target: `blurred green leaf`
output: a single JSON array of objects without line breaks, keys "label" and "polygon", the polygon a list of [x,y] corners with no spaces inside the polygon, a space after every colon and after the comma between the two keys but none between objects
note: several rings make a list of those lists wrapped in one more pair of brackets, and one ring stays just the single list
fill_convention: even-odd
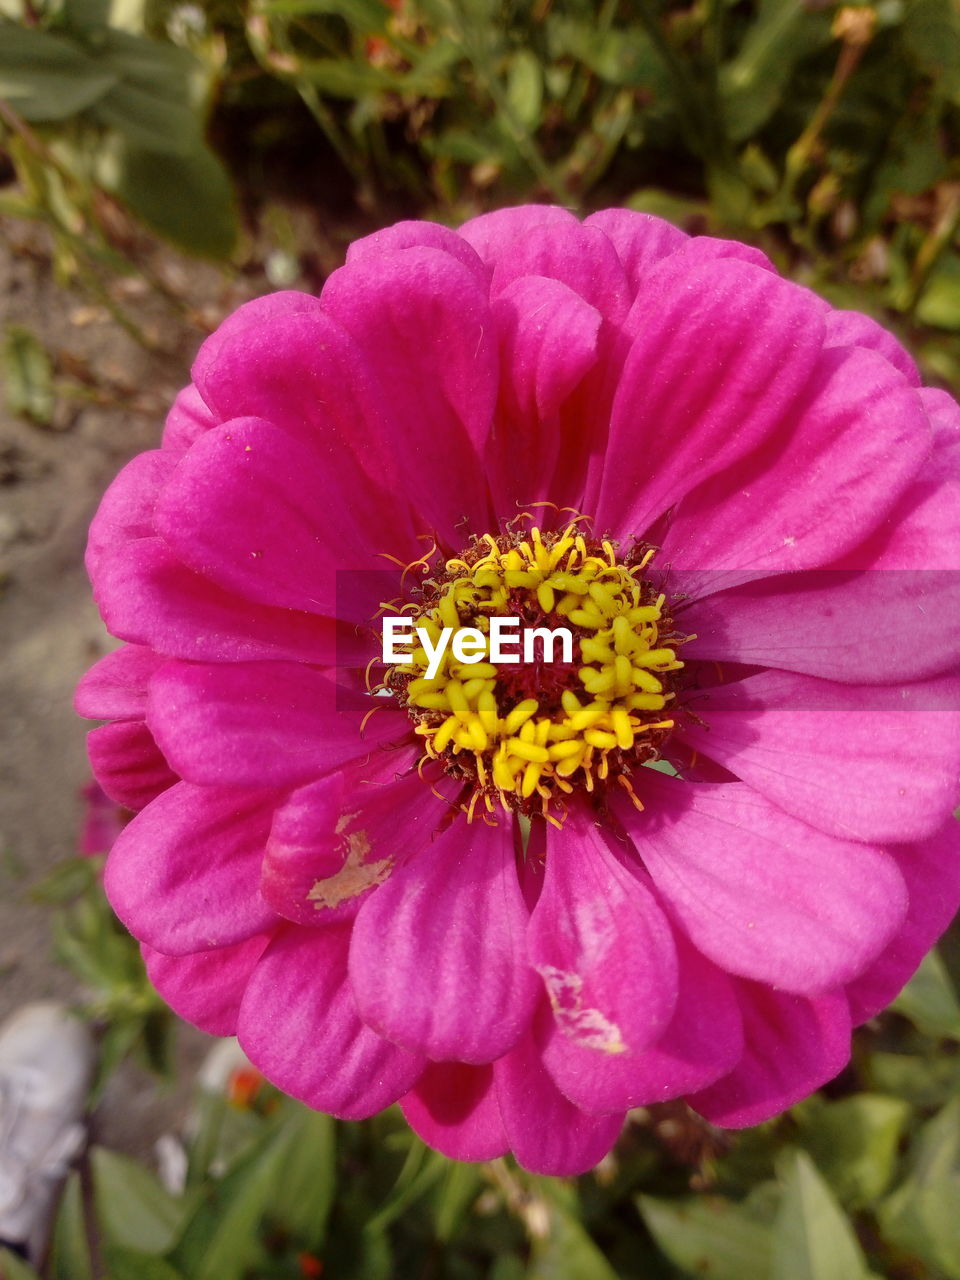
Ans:
[{"label": "blurred green leaf", "polygon": [[855,1209],[870,1205],[884,1193],[893,1176],[900,1138],[910,1115],[909,1106],[903,1100],[875,1094],[860,1093],[834,1102],[819,1103],[812,1111],[811,1118],[802,1124],[800,1140],[842,1203]]},{"label": "blurred green leaf", "polygon": [[671,98],[671,81],[669,75],[646,34],[636,25],[628,33],[621,29],[601,29],[594,15],[580,18],[557,7],[546,19],[546,32],[550,54],[552,59],[568,59],[586,66],[597,76],[613,85],[642,87],[645,94],[658,98]]},{"label": "blurred green leaf", "polygon": [[688,1275],[709,1277],[713,1280],[744,1280],[748,1276],[765,1277],[768,1273],[771,1256],[771,1232],[769,1228],[752,1219],[735,1202],[716,1196],[699,1196],[676,1200],[665,1200],[642,1195],[636,1202],[646,1224],[663,1253]]},{"label": "blurred green leaf", "polygon": [[377,1232],[373,1233],[363,1232],[360,1244],[361,1253],[358,1267],[355,1274],[367,1280],[392,1280],[395,1275],[394,1261],[389,1239],[386,1233]]},{"label": "blurred green leaf", "polygon": [[793,70],[799,60],[830,42],[829,20],[826,14],[816,12],[794,0],[761,0],[757,14],[735,57],[721,68],[720,81],[721,99],[727,135],[735,142],[743,142],[763,126],[781,100]]},{"label": "blurred green leaf", "polygon": [[335,1141],[335,1122],[329,1116],[296,1106],[281,1132],[278,1142],[286,1144],[286,1150],[277,1158],[279,1166],[270,1198],[265,1205],[265,1211],[309,1250],[319,1250],[324,1243],[328,1218],[336,1192]]},{"label": "blurred green leaf", "polygon": [[[173,1026],[175,1021],[166,1005],[157,995],[153,1002],[153,1006],[142,1019],[142,1034],[141,1045],[145,1062],[148,1068],[159,1077],[171,1077],[174,1071],[173,1052]],[[138,980],[142,977],[142,988],[149,994],[155,995],[144,968],[143,972],[138,971]],[[142,964],[138,946],[136,958]]]},{"label": "blurred green leaf", "polygon": [[960,1090],[960,1059],[931,1053],[877,1052],[872,1053],[870,1060],[871,1083],[879,1091],[901,1097],[917,1108],[939,1107]]},{"label": "blurred green leaf", "polygon": [[63,5],[58,18],[58,25],[84,38],[96,41],[102,34],[111,21],[111,0],[63,0]]},{"label": "blurred green leaf", "polygon": [[921,323],[935,327],[955,331],[960,330],[960,257],[955,253],[948,253],[940,260],[927,283],[916,308],[916,317]]},{"label": "blurred green leaf", "polygon": [[945,93],[954,98],[960,97],[960,10],[954,0],[908,0],[903,23],[904,42],[907,50],[924,69],[939,79]]},{"label": "blurred green leaf", "polygon": [[933,1037],[960,1040],[960,1002],[941,957],[935,949],[927,954],[916,973],[890,1007],[907,1017],[924,1033]]},{"label": "blurred green leaf", "polygon": [[528,1273],[522,1260],[513,1254],[501,1254],[495,1258],[487,1280],[527,1280]]},{"label": "blurred green leaf", "polygon": [[617,1275],[576,1215],[576,1202],[568,1206],[562,1203],[560,1195],[550,1194],[548,1206],[548,1226],[545,1234],[534,1233],[531,1240],[530,1260],[527,1272],[527,1280],[617,1280]]},{"label": "blurred green leaf", "polygon": [[779,185],[780,179],[776,169],[760,147],[755,143],[750,143],[742,152],[738,161],[740,174],[753,188],[769,196],[774,195]]},{"label": "blurred green leaf", "polygon": [[80,1174],[74,1170],[69,1173],[61,1196],[53,1229],[50,1255],[46,1270],[47,1280],[93,1280],[93,1267],[90,1254]]},{"label": "blurred green leaf", "polygon": [[627,197],[624,203],[627,208],[666,219],[681,227],[689,221],[702,222],[710,217],[710,209],[706,200],[673,195],[660,189],[648,187],[639,189]]},{"label": "blurred green leaf", "polygon": [[189,1280],[184,1275],[161,1258],[154,1255],[131,1249],[123,1248],[107,1243],[104,1247],[104,1257],[109,1273],[109,1280]]},{"label": "blurred green leaf", "polygon": [[333,97],[351,100],[384,93],[409,93],[434,98],[445,97],[451,90],[451,84],[441,70],[431,70],[426,65],[403,72],[384,69],[365,60],[329,57],[301,60],[296,69],[294,77]]},{"label": "blurred green leaf", "polygon": [[275,1184],[290,1146],[289,1134],[269,1131],[262,1141],[240,1158],[220,1181],[206,1186],[204,1195],[191,1215],[171,1256],[171,1261],[193,1280],[243,1280],[247,1268],[256,1260],[259,1250],[259,1236],[264,1214],[272,1200]]},{"label": "blurred green leaf", "polygon": [[98,176],[101,184],[148,225],[188,252],[213,258],[226,259],[235,245],[239,230],[236,206],[232,186],[220,161],[204,145],[189,155],[175,155],[141,149],[116,137],[100,150]]},{"label": "blurred green leaf", "polygon": [[100,64],[78,44],[69,39],[48,32],[0,21],[0,97],[26,120],[33,123],[65,120],[92,106],[117,84],[118,77],[113,70]]},{"label": "blurred green leaf", "polygon": [[12,324],[6,327],[3,349],[3,369],[6,385],[6,402],[11,413],[27,417],[42,425],[47,425],[52,421],[55,399],[54,394],[52,365],[46,350],[34,333],[24,326]]},{"label": "blurred green leaf", "polygon": [[343,18],[356,33],[371,34],[384,31],[391,12],[390,8],[380,0],[262,0],[257,9],[267,16],[296,15],[333,15]]},{"label": "blurred green leaf", "polygon": [[[960,385],[960,350],[944,341],[943,336],[934,332],[926,341],[915,347],[919,365],[927,378],[937,378],[950,385]],[[947,335],[948,339],[953,340],[955,335]]]},{"label": "blurred green leaf", "polygon": [[942,1111],[924,1126],[910,1151],[910,1170],[906,1179],[888,1198],[881,1207],[878,1215],[881,1229],[899,1246],[955,1280],[960,1276],[960,1098],[954,1098]]},{"label": "blurred green leaf", "polygon": [[95,1203],[98,1223],[106,1239],[120,1247],[156,1255],[165,1253],[172,1245],[181,1226],[188,1205],[168,1193],[156,1177],[143,1166],[126,1157],[103,1148],[94,1148],[91,1153],[91,1163]]},{"label": "blurred green leaf", "polygon": [[869,190],[862,203],[862,218],[865,226],[878,227],[894,206],[894,198],[899,195],[916,195],[934,186],[947,174],[948,163],[942,118],[941,104],[931,100],[923,111],[910,110],[899,118],[883,142],[883,157],[872,173]]},{"label": "blurred green leaf", "polygon": [[806,1152],[796,1150],[785,1155],[781,1169],[783,1194],[774,1229],[771,1280],[866,1280],[867,1270],[866,1263],[852,1227]]},{"label": "blurred green leaf", "polygon": [[450,1161],[438,1188],[434,1202],[435,1233],[438,1240],[447,1244],[454,1239],[470,1206],[477,1198],[484,1183],[477,1165]]},{"label": "blurred green leaf", "polygon": [[411,1135],[404,1164],[391,1190],[374,1216],[368,1222],[365,1229],[372,1234],[379,1234],[436,1184],[443,1174],[447,1163],[445,1157],[427,1147],[417,1138]]},{"label": "blurred green leaf", "polygon": [[[118,997],[122,1002],[136,990],[139,997],[149,991],[138,947],[116,920],[98,881],[94,880],[89,889],[53,917],[52,928],[58,957],[74,970],[84,983],[96,990],[97,998],[111,1001]],[[142,1013],[154,1005],[154,1000],[135,1000],[135,1011]],[[134,1008],[126,1001],[128,1012]]]},{"label": "blurred green leaf", "polygon": [[113,1074],[121,1063],[136,1047],[143,1033],[143,1019],[131,1017],[110,1022],[100,1038],[99,1053],[96,1077],[91,1092],[91,1105],[98,1105]]},{"label": "blurred green leaf", "polygon": [[543,98],[543,79],[540,61],[531,50],[519,50],[510,60],[507,74],[506,91],[507,101],[517,123],[531,131],[535,130],[540,121]]},{"label": "blurred green leaf", "polygon": [[0,1245],[0,1274],[7,1280],[40,1280],[38,1273],[31,1268],[28,1264]]},{"label": "blurred green leaf", "polygon": [[48,905],[62,905],[72,901],[91,889],[96,884],[99,870],[102,866],[102,858],[76,857],[59,864],[30,889],[30,896],[34,901]]},{"label": "blurred green leaf", "polygon": [[428,155],[446,157],[452,160],[471,165],[486,162],[501,162],[503,144],[502,139],[494,139],[482,130],[472,132],[455,128],[450,128],[436,136],[424,142],[424,148]]},{"label": "blurred green leaf", "polygon": [[187,157],[200,148],[203,141],[199,104],[194,100],[193,81],[200,70],[196,60],[184,50],[121,31],[109,30],[98,53],[98,64],[114,74],[117,83],[90,108],[89,115],[100,124],[117,130],[139,148]]}]

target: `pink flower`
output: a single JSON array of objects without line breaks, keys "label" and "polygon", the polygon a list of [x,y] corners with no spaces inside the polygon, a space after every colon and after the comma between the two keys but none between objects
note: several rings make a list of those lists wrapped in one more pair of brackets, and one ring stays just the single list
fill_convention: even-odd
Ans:
[{"label": "pink flower", "polygon": [[[615,1141],[628,1107],[679,1097],[720,1126],[747,1126],[779,1112],[835,1075],[848,1060],[851,1028],[885,1006],[957,909],[960,736],[956,567],[960,550],[960,410],[943,392],[921,388],[913,362],[885,330],[780,278],[756,249],[683,233],[649,216],[614,210],[579,221],[558,208],[531,207],[485,215],[454,231],[405,222],[356,243],[319,298],[283,292],[244,306],[204,344],[158,449],[135,458],[108,491],[90,532],[89,567],[106,624],[129,644],[98,663],[79,687],[80,713],[109,721],[90,735],[91,759],[107,793],[140,812],[116,841],[105,874],[110,901],[143,946],[153,981],[178,1012],[215,1034],[237,1032],[250,1060],[282,1089],[342,1118],[364,1117],[398,1100],[417,1133],[453,1158],[486,1159],[510,1150],[531,1170],[568,1175],[594,1165]],[[529,624],[567,620],[581,645],[573,664],[446,668],[430,683],[419,660],[378,669],[377,606],[393,600],[427,627],[450,615],[465,626],[497,607]],[[390,697],[369,698],[362,675],[369,661]]]},{"label": "pink flower", "polygon": [[92,779],[81,788],[82,816],[78,840],[78,852],[84,856],[94,856],[107,853],[131,815],[107,795],[96,780]]}]

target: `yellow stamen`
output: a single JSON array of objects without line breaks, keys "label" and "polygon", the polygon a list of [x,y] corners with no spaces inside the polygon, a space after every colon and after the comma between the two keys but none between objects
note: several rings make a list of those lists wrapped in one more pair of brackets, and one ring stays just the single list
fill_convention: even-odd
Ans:
[{"label": "yellow stamen", "polygon": [[548,749],[533,743],[527,742],[515,737],[507,740],[508,751],[513,755],[530,762],[545,763],[550,758]]},{"label": "yellow stamen", "polygon": [[[664,594],[655,595],[642,573],[652,554],[650,548],[618,562],[615,544],[588,538],[578,530],[579,516],[559,532],[542,532],[529,512],[520,514],[507,530],[527,520],[528,536],[484,534],[466,552],[439,564],[429,555],[413,565],[422,567],[419,602],[392,601],[384,611],[407,615],[426,637],[408,658],[386,672],[382,683],[408,710],[424,749],[421,761],[436,761],[473,786],[461,804],[469,819],[491,820],[499,804],[508,814],[516,809],[562,826],[566,796],[578,789],[593,792],[615,777],[641,809],[626,774],[643,760],[655,759],[674,719],[657,719],[674,697],[671,674],[683,668]],[[488,636],[495,616],[518,616],[523,630],[536,617],[554,615],[574,630],[579,665],[553,676],[539,657],[528,684],[522,668],[489,660],[489,645],[474,664],[457,658],[449,633],[440,652],[441,632],[470,627]],[[431,678],[428,647],[440,653]]]},{"label": "yellow stamen", "polygon": [[539,703],[534,699],[526,699],[513,708],[506,717],[504,723],[504,731],[508,736],[516,733],[524,723],[530,719],[539,709]]}]

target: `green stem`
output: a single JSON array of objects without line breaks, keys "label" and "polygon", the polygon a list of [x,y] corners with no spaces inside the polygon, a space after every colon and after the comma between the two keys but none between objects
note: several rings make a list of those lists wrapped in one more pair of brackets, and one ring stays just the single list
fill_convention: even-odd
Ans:
[{"label": "green stem", "polygon": [[353,150],[344,139],[332,113],[326,106],[314,85],[299,79],[295,81],[297,92],[349,173],[360,187],[368,181],[369,176],[357,160]]},{"label": "green stem", "polygon": [[724,0],[709,0],[707,19],[704,30],[704,46],[711,67],[716,94],[719,102],[719,71],[723,58],[724,32]]},{"label": "green stem", "polygon": [[940,259],[952,243],[960,227],[960,189],[951,192],[943,211],[921,245],[914,260],[904,308],[912,318],[925,290],[930,277]]},{"label": "green stem", "polygon": [[863,56],[866,44],[844,40],[831,79],[822,98],[802,133],[787,153],[784,182],[783,199],[793,200],[798,184],[819,141],[822,132],[837,106],[844,89]]}]

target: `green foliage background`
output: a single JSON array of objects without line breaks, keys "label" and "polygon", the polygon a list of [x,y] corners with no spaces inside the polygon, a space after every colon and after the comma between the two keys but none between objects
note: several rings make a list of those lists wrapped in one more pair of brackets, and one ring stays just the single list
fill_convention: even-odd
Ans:
[{"label": "green foliage background", "polygon": [[[218,263],[226,279],[258,269],[265,287],[309,282],[318,250],[290,213],[305,207],[327,230],[318,274],[336,265],[349,238],[406,215],[455,222],[510,202],[552,200],[579,211],[616,203],[661,214],[690,230],[732,235],[761,245],[784,271],[841,304],[872,312],[904,336],[932,380],[960,387],[960,3],[956,0],[885,0],[845,6],[819,0],[602,0],[260,0],[174,4],[166,0],[0,0],[0,218],[5,231],[29,221],[45,227],[60,283],[84,289],[146,341],[113,286],[130,275],[164,296],[187,328],[196,320],[152,269],[151,236]],[[951,933],[888,1013],[858,1033],[853,1064],[838,1081],[779,1120],[742,1135],[718,1134],[675,1105],[634,1113],[617,1150],[595,1173],[571,1182],[534,1178],[507,1161],[460,1167],[425,1149],[391,1112],[364,1125],[340,1125],[265,1090],[247,1107],[204,1096],[182,1195],[165,1192],[149,1169],[101,1149],[67,1185],[48,1274],[58,1280],[245,1280],[271,1277],[592,1280],[703,1276],[719,1280],[960,1280],[960,944]],[[105,907],[93,861],[68,864],[39,890],[55,915],[58,952],[90,993],[85,1011],[102,1033],[103,1079],[130,1052],[167,1072],[172,1021],[146,984],[136,950]],[[11,325],[2,346],[8,402],[15,412],[48,422],[57,388],[50,358],[30,330]],[[23,1262],[1,1259],[8,1280],[34,1275]]]}]

